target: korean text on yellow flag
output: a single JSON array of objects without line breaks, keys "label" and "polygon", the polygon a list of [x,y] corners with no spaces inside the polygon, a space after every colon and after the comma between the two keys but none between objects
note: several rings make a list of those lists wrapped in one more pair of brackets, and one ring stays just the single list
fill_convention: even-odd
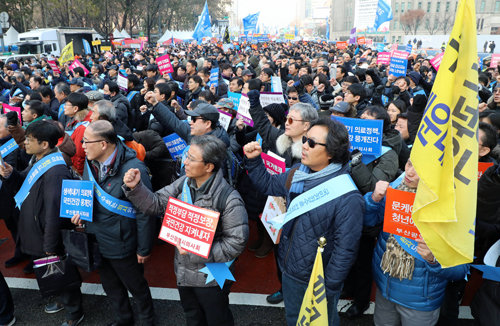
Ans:
[{"label": "korean text on yellow flag", "polygon": [[321,251],[322,253],[322,248],[318,247],[317,253],[312,271],[310,280],[304,296],[296,326],[319,326],[328,325],[327,305],[326,290],[324,278],[323,265]]},{"label": "korean text on yellow flag", "polygon": [[411,160],[420,179],[413,208],[413,219],[422,236],[439,263],[445,268],[471,262],[473,258],[477,189],[478,143],[477,139],[478,115],[478,106],[477,91],[478,77],[475,12],[474,0],[460,0],[453,29],[421,123],[412,149]]},{"label": "korean text on yellow flag", "polygon": [[74,54],[73,45],[73,41],[71,42],[65,46],[61,52],[60,59],[59,57],[59,62],[61,65],[66,62],[74,60]]}]

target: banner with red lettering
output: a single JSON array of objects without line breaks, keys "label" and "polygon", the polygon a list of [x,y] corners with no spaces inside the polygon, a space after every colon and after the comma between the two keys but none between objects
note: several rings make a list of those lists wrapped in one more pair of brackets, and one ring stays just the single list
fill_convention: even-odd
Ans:
[{"label": "banner with red lettering", "polygon": [[220,213],[192,205],[172,197],[170,197],[168,203],[159,237],[161,239],[176,246],[179,240],[183,249],[204,258],[208,258],[213,241],[215,232],[218,222]]}]

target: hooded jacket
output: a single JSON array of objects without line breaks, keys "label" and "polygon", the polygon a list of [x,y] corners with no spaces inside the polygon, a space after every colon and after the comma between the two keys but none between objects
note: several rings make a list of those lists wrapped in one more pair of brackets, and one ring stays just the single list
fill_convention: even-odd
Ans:
[{"label": "hooded jacket", "polygon": [[119,93],[110,99],[111,101],[114,105],[116,109],[116,117],[117,119],[122,121],[123,123],[127,125],[128,123],[129,116],[129,112],[131,112],[131,107],[129,102],[127,98],[123,95]]}]

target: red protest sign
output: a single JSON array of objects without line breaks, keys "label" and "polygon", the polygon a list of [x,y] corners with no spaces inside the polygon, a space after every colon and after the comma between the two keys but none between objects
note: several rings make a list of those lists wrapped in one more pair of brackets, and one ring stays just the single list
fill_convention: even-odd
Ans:
[{"label": "red protest sign", "polygon": [[166,55],[156,58],[156,62],[161,73],[171,73],[173,72],[173,68],[170,61],[169,56],[169,54],[166,54]]},{"label": "red protest sign", "polygon": [[495,68],[497,67],[499,62],[500,62],[500,54],[498,53],[496,54],[492,54],[491,58],[490,67],[491,68]]},{"label": "red protest sign", "polygon": [[342,50],[342,49],[346,49],[347,47],[347,42],[343,41],[345,42],[338,42],[336,43],[337,49]]},{"label": "red protest sign", "polygon": [[411,193],[391,188],[387,188],[386,201],[384,219],[383,231],[415,240],[416,239],[421,237],[419,232],[412,219],[412,214],[413,204],[415,197],[415,193]]},{"label": "red protest sign", "polygon": [[51,68],[54,73],[60,74],[61,72],[55,61],[50,61],[51,60],[47,61],[47,62]]},{"label": "red protest sign", "polygon": [[494,165],[494,163],[490,162],[479,162],[478,165],[478,180],[479,180],[486,170],[490,167]]},{"label": "red protest sign", "polygon": [[358,44],[361,45],[367,44],[366,43],[366,39],[363,35],[362,37],[358,37],[357,40]]},{"label": "red protest sign", "polygon": [[377,55],[377,65],[381,64],[385,64],[386,65],[390,64],[390,60],[391,54],[390,52],[379,52]]},{"label": "red protest sign", "polygon": [[438,71],[443,57],[444,56],[444,52],[437,54],[435,57],[430,60],[430,62],[432,66],[437,71]]},{"label": "red protest sign", "polygon": [[170,197],[168,203],[159,237],[161,239],[176,246],[180,239],[180,244],[183,249],[204,258],[208,258],[218,221],[220,213],[189,204],[172,197]]},{"label": "red protest sign", "polygon": [[261,153],[261,156],[268,172],[273,175],[284,173],[286,170],[286,165],[284,159],[281,160],[274,156],[266,154],[267,153]]},{"label": "red protest sign", "polygon": [[4,113],[7,113],[13,111],[17,113],[20,122],[21,120],[22,122],[21,112],[21,108],[19,107],[11,106],[7,104],[3,103],[2,105],[4,110]]},{"label": "red protest sign", "polygon": [[84,72],[85,76],[87,76],[90,72],[77,58],[69,67],[70,70],[74,72],[74,69],[78,67],[82,68]]}]

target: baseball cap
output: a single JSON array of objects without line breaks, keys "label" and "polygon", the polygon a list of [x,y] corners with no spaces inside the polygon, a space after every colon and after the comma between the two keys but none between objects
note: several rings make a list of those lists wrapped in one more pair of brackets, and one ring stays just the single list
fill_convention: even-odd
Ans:
[{"label": "baseball cap", "polygon": [[194,110],[186,110],[185,113],[190,116],[195,117],[201,117],[207,120],[214,121],[218,121],[219,119],[219,113],[217,109],[212,105],[207,103],[199,103]]},{"label": "baseball cap", "polygon": [[246,69],[242,71],[242,76],[246,76],[250,75],[248,76],[253,76],[253,73],[248,69]]},{"label": "baseball cap", "polygon": [[332,111],[334,111],[340,113],[346,113],[349,109],[349,104],[346,102],[339,102],[330,109]]},{"label": "baseball cap", "polygon": [[222,98],[215,104],[216,108],[223,108],[232,109],[234,108],[234,104],[232,100],[228,98]]},{"label": "baseball cap", "polygon": [[79,78],[74,78],[67,84],[72,85],[76,85],[82,87],[84,86],[83,80],[82,80]]}]

